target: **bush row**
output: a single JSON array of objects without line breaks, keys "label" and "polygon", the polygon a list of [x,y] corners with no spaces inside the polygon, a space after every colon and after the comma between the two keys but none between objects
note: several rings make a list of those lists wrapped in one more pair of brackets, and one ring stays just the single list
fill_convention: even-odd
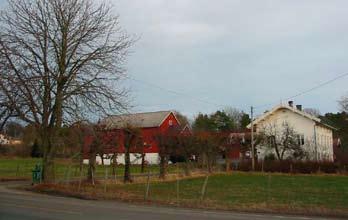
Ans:
[{"label": "bush row", "polygon": [[26,157],[30,156],[31,150],[31,148],[23,144],[19,144],[17,145],[0,145],[0,156],[15,156]]},{"label": "bush row", "polygon": [[[258,171],[270,172],[291,173],[300,173],[304,174],[319,173],[347,173],[348,166],[338,163],[335,163],[327,161],[316,162],[310,161],[295,161],[285,160],[283,161],[269,161],[257,162],[255,165],[255,170]],[[252,171],[251,161],[244,161],[233,165],[232,169],[236,170],[245,171]]]}]

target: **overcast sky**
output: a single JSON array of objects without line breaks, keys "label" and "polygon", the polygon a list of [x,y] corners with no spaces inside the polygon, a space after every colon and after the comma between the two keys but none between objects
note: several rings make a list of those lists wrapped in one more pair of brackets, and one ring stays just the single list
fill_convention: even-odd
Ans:
[{"label": "overcast sky", "polygon": [[[131,88],[135,107],[133,111],[150,111],[175,109],[192,117],[199,112],[209,113],[225,106],[231,106],[247,111],[251,105],[257,106],[269,103],[276,103],[290,96],[348,72],[348,1],[323,0],[303,1],[274,1],[192,0],[112,0],[114,11],[120,15],[121,25],[131,34],[135,34],[141,38],[133,47],[127,65],[128,72],[134,78],[141,81],[127,81]],[[301,104],[305,107],[318,108],[322,113],[338,110],[337,100],[348,91],[348,76],[312,92],[299,97],[294,100],[296,104]],[[181,94],[175,94],[168,91],[150,86],[150,83]],[[259,113],[273,106],[270,105],[256,110]]]},{"label": "overcast sky", "polygon": [[[250,105],[261,105],[280,102],[288,97],[310,88],[344,73],[348,72],[348,1],[282,1],[182,0],[169,1],[165,0],[114,0],[115,9],[120,15],[122,25],[130,33],[137,34],[142,37],[133,48],[134,53],[130,57],[127,65],[130,75],[137,79],[152,83],[187,95],[177,95],[137,82],[131,83],[135,99],[136,111],[148,111],[166,109],[177,109],[189,115],[193,115],[199,112],[211,112],[223,106],[233,106],[247,111]],[[322,113],[338,110],[337,100],[348,91],[348,77],[347,77],[293,100],[307,107],[318,108]],[[266,106],[256,111],[260,112],[273,106]],[[204,100],[210,103],[201,102],[195,99]]]}]

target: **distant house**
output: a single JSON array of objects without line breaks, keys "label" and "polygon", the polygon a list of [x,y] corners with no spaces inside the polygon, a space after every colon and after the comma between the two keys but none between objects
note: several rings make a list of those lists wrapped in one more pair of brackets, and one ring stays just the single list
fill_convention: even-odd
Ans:
[{"label": "distant house", "polygon": [[[249,148],[250,144],[250,130],[247,129],[245,130],[234,131],[222,133],[222,135],[227,135],[228,137],[228,145],[226,154],[222,156],[224,157],[228,157],[231,161],[233,164],[237,164],[242,161],[245,160],[250,160],[251,157]],[[224,159],[223,162],[226,158],[222,158]]]},{"label": "distant house", "polygon": [[6,145],[10,144],[10,140],[6,135],[2,134],[0,134],[0,145]]},{"label": "distant house", "polygon": [[[131,126],[140,129],[140,134],[143,145],[142,152],[137,149],[132,148],[131,153],[131,164],[141,164],[141,156],[144,152],[146,164],[158,164],[159,160],[159,148],[155,136],[156,135],[161,132],[166,132],[170,130],[176,130],[180,129],[180,132],[190,132],[190,128],[187,126],[182,126],[175,115],[173,111],[159,111],[157,112],[152,112],[129,114],[110,116],[100,121],[100,125],[102,125],[108,134],[117,141],[117,147],[106,147],[103,159],[104,164],[110,164],[111,162],[110,158],[113,154],[117,153],[117,163],[124,164],[124,137],[122,133],[122,129],[127,126]],[[87,158],[87,152],[92,141],[92,138],[90,137],[84,150],[84,157]],[[101,156],[97,156],[96,160],[99,165],[102,161]],[[86,158],[83,162],[88,163]]]},{"label": "distant house", "polygon": [[[298,136],[297,137],[299,142],[303,147],[303,148],[308,154],[310,160],[320,160],[332,161],[334,160],[333,147],[333,131],[335,128],[322,122],[319,118],[304,112],[301,105],[294,106],[291,100],[287,105],[281,104],[266,112],[254,120],[254,130],[257,134],[272,126],[280,132],[284,124],[291,126]],[[272,153],[274,154],[273,150],[260,146],[258,149],[258,158],[262,159],[266,156]],[[251,128],[251,124],[249,124],[247,128]]]}]

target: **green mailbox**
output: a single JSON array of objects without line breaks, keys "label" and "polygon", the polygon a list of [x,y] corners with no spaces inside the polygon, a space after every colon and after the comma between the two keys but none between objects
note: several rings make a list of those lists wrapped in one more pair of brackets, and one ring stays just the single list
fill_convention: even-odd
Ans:
[{"label": "green mailbox", "polygon": [[36,166],[35,164],[35,168],[32,171],[32,183],[34,184],[41,183],[42,177],[42,168],[41,166],[37,164]]}]

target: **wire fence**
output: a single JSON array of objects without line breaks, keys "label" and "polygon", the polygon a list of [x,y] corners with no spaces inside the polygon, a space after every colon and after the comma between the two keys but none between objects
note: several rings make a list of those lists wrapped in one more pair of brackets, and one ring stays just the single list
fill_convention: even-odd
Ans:
[{"label": "wire fence", "polygon": [[[260,209],[271,207],[278,208],[312,210],[332,210],[339,212],[348,213],[348,176],[344,175],[330,174],[303,175],[260,172],[255,173],[234,171],[226,173],[223,166],[214,166],[213,173],[208,173],[207,168],[192,164],[189,168],[189,176],[187,176],[186,164],[174,164],[168,165],[168,173],[165,180],[159,179],[159,166],[147,166],[144,173],[141,173],[141,167],[137,165],[131,165],[132,184],[123,184],[124,166],[119,164],[115,169],[111,166],[97,165],[93,176],[96,184],[87,183],[88,165],[80,166],[78,162],[65,161],[55,164],[55,184],[63,186],[75,193],[86,194],[104,198],[118,199],[121,197],[125,199],[149,202],[153,202],[202,207],[216,207],[225,209],[240,207]],[[38,161],[12,162],[11,166],[0,166],[0,177],[24,178],[30,179],[34,168]]]},{"label": "wire fence", "polygon": [[134,182],[131,184],[123,184],[123,173],[113,174],[111,168],[104,167],[104,172],[101,171],[95,174],[96,183],[94,185],[88,184],[83,184],[83,179],[69,178],[65,181],[61,181],[60,184],[67,185],[78,192],[96,195],[101,198],[112,198],[119,199],[120,197],[130,200],[171,204],[200,207],[216,207],[225,209],[240,207],[252,207],[256,209],[272,208],[303,210],[331,211],[343,213],[348,213],[348,177],[336,175],[298,175],[266,173],[246,173],[241,172],[223,173],[217,167],[215,173],[207,173],[205,169],[193,168],[190,176],[186,176],[182,166],[173,166],[171,171],[164,180],[159,179],[159,173],[149,170],[145,173],[134,173],[132,176]]}]

